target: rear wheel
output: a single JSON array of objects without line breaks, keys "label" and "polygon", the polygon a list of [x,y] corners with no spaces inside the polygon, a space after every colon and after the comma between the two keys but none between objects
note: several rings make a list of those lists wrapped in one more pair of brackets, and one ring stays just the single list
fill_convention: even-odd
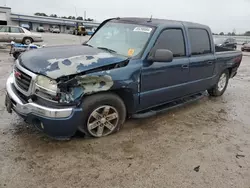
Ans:
[{"label": "rear wheel", "polygon": [[230,71],[226,70],[222,72],[215,86],[213,86],[210,90],[209,88],[208,92],[210,95],[215,97],[223,95],[228,85],[229,77],[229,72]]},{"label": "rear wheel", "polygon": [[33,39],[29,37],[27,37],[23,39],[23,43],[27,45],[31,44],[33,41]]},{"label": "rear wheel", "polygon": [[82,121],[80,127],[79,125],[79,130],[85,134],[89,136],[92,136],[97,138],[107,136],[117,131],[118,131],[125,121],[126,115],[126,108],[121,98],[118,96],[114,94],[110,93],[105,93],[101,94],[98,94],[91,96],[86,97],[83,102],[82,105],[83,112],[82,113]]}]

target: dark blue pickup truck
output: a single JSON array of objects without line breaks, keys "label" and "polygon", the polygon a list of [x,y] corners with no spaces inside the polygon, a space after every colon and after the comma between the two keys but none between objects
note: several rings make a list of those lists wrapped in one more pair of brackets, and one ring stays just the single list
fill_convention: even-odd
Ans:
[{"label": "dark blue pickup truck", "polygon": [[242,53],[238,51],[230,51],[216,52],[211,32],[209,27],[195,23],[157,19],[137,18],[115,18],[104,21],[97,29],[89,41],[81,45],[50,47],[26,52],[21,55],[16,62],[12,73],[7,81],[6,107],[9,113],[13,110],[27,121],[49,135],[58,138],[65,138],[73,136],[77,130],[94,137],[106,136],[119,130],[127,118],[132,117],[140,118],[152,115],[169,108],[169,103],[182,104],[176,101],[187,101],[207,90],[211,96],[221,96],[227,88],[229,79],[235,76],[242,59]]}]

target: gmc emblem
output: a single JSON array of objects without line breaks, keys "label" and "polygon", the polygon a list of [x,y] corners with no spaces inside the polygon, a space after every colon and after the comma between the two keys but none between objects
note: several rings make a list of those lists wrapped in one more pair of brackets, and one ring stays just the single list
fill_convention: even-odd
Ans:
[{"label": "gmc emblem", "polygon": [[16,78],[21,79],[21,75],[23,75],[19,72],[15,71],[14,75],[15,75]]}]

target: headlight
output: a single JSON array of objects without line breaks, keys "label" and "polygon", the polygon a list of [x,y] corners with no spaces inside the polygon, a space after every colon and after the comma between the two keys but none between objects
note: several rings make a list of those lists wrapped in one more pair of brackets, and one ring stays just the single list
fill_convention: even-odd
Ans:
[{"label": "headlight", "polygon": [[54,80],[44,76],[39,75],[37,78],[36,85],[39,89],[44,90],[44,91],[53,95],[56,95],[57,93],[57,88],[58,90],[57,84],[58,83]]}]

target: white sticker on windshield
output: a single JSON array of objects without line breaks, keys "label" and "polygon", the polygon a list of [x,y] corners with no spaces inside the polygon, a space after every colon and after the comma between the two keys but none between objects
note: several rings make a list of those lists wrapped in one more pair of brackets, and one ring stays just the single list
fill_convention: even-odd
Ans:
[{"label": "white sticker on windshield", "polygon": [[143,32],[150,33],[152,30],[152,28],[146,27],[136,27],[133,31],[139,32]]}]

